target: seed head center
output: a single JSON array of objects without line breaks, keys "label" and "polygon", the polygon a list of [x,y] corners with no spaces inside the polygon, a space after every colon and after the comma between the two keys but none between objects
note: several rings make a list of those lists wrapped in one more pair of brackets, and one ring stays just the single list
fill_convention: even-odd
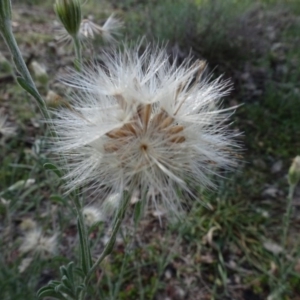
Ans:
[{"label": "seed head center", "polygon": [[141,148],[142,152],[146,152],[148,148],[148,145],[147,145],[143,143],[140,145],[140,150]]}]

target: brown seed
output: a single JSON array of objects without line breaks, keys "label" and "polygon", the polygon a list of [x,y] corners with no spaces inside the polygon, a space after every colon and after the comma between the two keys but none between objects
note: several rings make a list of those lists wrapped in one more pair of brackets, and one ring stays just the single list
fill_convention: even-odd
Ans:
[{"label": "brown seed", "polygon": [[177,125],[172,127],[168,129],[167,128],[167,133],[171,135],[174,134],[176,134],[182,131],[183,131],[184,127],[180,125]]},{"label": "brown seed", "polygon": [[120,128],[112,130],[106,134],[108,137],[116,139],[132,135],[132,134],[136,135],[136,129],[132,123],[130,122],[125,124]]},{"label": "brown seed", "polygon": [[119,147],[114,143],[108,143],[104,145],[104,150],[109,153],[112,153],[118,151]]},{"label": "brown seed", "polygon": [[131,133],[135,135],[136,135],[136,129],[132,123],[126,123],[122,128],[126,131],[128,131],[128,132],[127,136],[128,135]]},{"label": "brown seed", "polygon": [[182,143],[186,140],[184,136],[176,136],[178,137],[174,137],[170,139],[170,142],[175,143]]},{"label": "brown seed", "polygon": [[159,125],[166,114],[164,111],[159,112],[161,113],[155,115],[152,120],[152,124],[156,127],[156,126],[159,127]]},{"label": "brown seed", "polygon": [[140,119],[145,129],[149,126],[148,125],[150,118],[152,109],[151,104],[146,104],[148,105],[140,106],[138,107],[137,112]]},{"label": "brown seed", "polygon": [[106,133],[107,136],[111,138],[116,139],[127,136],[128,134],[126,130],[124,130],[124,126],[118,129],[111,130],[110,132]]},{"label": "brown seed", "polygon": [[165,118],[161,123],[159,127],[162,129],[163,129],[171,125],[174,119],[171,117],[169,116]]},{"label": "brown seed", "polygon": [[120,94],[115,94],[114,96],[118,103],[122,109],[125,109],[126,105],[126,103],[124,97]]}]

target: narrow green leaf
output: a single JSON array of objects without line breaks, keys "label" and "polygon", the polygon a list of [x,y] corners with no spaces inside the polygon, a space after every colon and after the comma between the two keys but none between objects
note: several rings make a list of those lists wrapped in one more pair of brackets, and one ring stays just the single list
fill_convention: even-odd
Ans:
[{"label": "narrow green leaf", "polygon": [[44,169],[53,171],[60,179],[62,176],[61,172],[59,170],[54,164],[50,163],[45,163],[43,167],[44,167]]},{"label": "narrow green leaf", "polygon": [[76,269],[75,267],[74,273],[78,275],[79,277],[83,279],[85,276],[85,275],[82,269],[77,267]]},{"label": "narrow green leaf", "polygon": [[38,297],[39,295],[39,294],[45,291],[51,290],[52,291],[53,291],[52,287],[48,286],[47,286],[40,288],[37,293]]},{"label": "narrow green leaf", "polygon": [[67,268],[65,266],[61,266],[60,268],[60,272],[62,277],[65,276],[67,277],[68,273],[67,272]]},{"label": "narrow green leaf", "polygon": [[50,198],[50,200],[54,201],[52,202],[60,203],[65,205],[66,203],[65,199],[59,195],[53,194],[55,195],[51,195]]},{"label": "narrow green leaf", "polygon": [[81,207],[82,206],[80,200],[77,195],[74,200],[76,207],[78,219],[77,220],[78,233],[79,233],[80,246],[81,266],[84,273],[86,275],[89,271],[92,265],[92,261],[90,249],[89,244],[88,237],[83,217]]},{"label": "narrow green leaf", "polygon": [[55,286],[60,284],[60,281],[56,280],[52,280],[49,284],[49,286],[54,288]]},{"label": "narrow green leaf", "polygon": [[78,219],[78,229],[80,241],[81,259],[82,269],[85,275],[88,273],[89,269],[87,258],[87,251],[84,239],[85,239],[84,233],[85,234],[83,229],[81,225],[81,223]]},{"label": "narrow green leaf", "polygon": [[81,291],[85,290],[85,285],[84,284],[80,284],[80,285],[76,287],[76,293],[75,291],[76,297],[78,297],[81,292]]},{"label": "narrow green leaf", "polygon": [[140,220],[141,219],[145,209],[145,204],[147,201],[147,197],[146,193],[144,193],[141,198],[135,205],[134,212],[134,221],[135,227],[137,227]]},{"label": "narrow green leaf", "polygon": [[70,262],[67,267],[68,278],[70,282],[74,285],[74,281],[73,270],[74,262]]},{"label": "narrow green leaf", "polygon": [[62,282],[65,286],[65,287],[69,288],[73,293],[73,286],[72,284],[66,276],[63,276],[61,280]]},{"label": "narrow green leaf", "polygon": [[68,299],[66,298],[62,295],[59,293],[55,292],[52,288],[47,287],[43,287],[45,288],[41,288],[38,292],[37,295],[39,299],[43,299],[45,297],[52,297],[60,300],[64,300]]},{"label": "narrow green leaf", "polygon": [[135,226],[137,226],[141,218],[142,208],[143,204],[142,206],[142,201],[138,201],[135,205],[134,210],[134,222]]},{"label": "narrow green leaf", "polygon": [[73,292],[73,291],[69,289],[69,288],[62,284],[58,286],[57,289],[58,292],[66,294],[72,298],[76,300],[76,296]]},{"label": "narrow green leaf", "polygon": [[99,229],[102,224],[103,226],[103,221],[99,221],[93,224],[88,229],[88,235],[89,235],[97,229]]},{"label": "narrow green leaf", "polygon": [[21,77],[17,77],[17,81],[22,88],[30,94],[36,99],[39,99],[40,97],[40,96],[34,87],[31,86],[25,79]]}]

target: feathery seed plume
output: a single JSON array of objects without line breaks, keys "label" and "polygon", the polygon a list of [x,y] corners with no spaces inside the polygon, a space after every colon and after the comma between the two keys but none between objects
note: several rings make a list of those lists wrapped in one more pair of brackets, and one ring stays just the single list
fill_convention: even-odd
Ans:
[{"label": "feathery seed plume", "polygon": [[55,253],[57,245],[57,237],[58,236],[54,235],[50,237],[45,237],[41,229],[39,228],[35,228],[31,230],[26,232],[24,236],[23,241],[19,248],[20,252],[25,253],[30,252],[35,253],[39,255],[43,258],[46,258]]},{"label": "feathery seed plume", "polygon": [[91,226],[96,223],[104,220],[104,217],[100,210],[98,208],[91,206],[87,206],[89,207],[84,207],[82,212],[84,217],[84,222],[85,220],[86,225]]},{"label": "feathery seed plume", "polygon": [[133,190],[137,188],[141,191],[141,199],[145,199],[156,206],[158,201],[166,210],[177,213],[181,211],[183,198],[178,196],[178,189],[183,190],[196,199],[193,192],[197,186],[213,186],[212,175],[219,174],[220,167],[226,170],[235,166],[234,151],[238,146],[234,140],[236,135],[228,129],[228,119],[232,113],[232,109],[220,109],[220,99],[229,93],[230,83],[219,78],[212,81],[208,78],[202,78],[205,65],[201,60],[193,63],[188,59],[179,66],[174,61],[171,65],[165,49],[147,47],[139,57],[140,45],[134,49],[114,50],[113,54],[105,53],[103,59],[105,66],[94,66],[90,69],[86,68],[82,73],[73,73],[64,81],[75,89],[70,108],[64,108],[55,112],[56,116],[53,125],[57,138],[54,145],[57,152],[64,156],[66,173],[67,189],[72,190],[80,186],[98,192],[100,196],[119,195],[120,199],[124,189]]},{"label": "feathery seed plume", "polygon": [[112,14],[106,21],[102,27],[101,26],[101,30],[102,38],[107,42],[116,42],[116,41],[115,37],[119,35],[120,35],[120,30],[123,26],[123,23],[118,19],[114,17],[114,14]]},{"label": "feathery seed plume", "polygon": [[[105,42],[112,43],[116,42],[116,37],[120,35],[120,30],[123,26],[123,23],[118,19],[111,15],[102,26],[97,25],[92,21],[88,19],[84,19],[81,21],[77,36],[82,44],[89,41],[94,39],[96,35],[101,36]],[[72,41],[72,37],[63,29],[61,29],[58,37],[59,41],[69,43]]]}]

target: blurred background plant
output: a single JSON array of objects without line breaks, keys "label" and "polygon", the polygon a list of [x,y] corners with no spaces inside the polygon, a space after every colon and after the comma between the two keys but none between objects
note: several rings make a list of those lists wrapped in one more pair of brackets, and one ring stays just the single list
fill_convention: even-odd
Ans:
[{"label": "blurred background plant", "polygon": [[[208,207],[197,205],[189,210],[187,218],[181,222],[165,221],[164,211],[151,210],[137,228],[127,219],[123,235],[119,236],[113,253],[96,273],[90,292],[97,299],[274,299],[297,299],[300,294],[299,206],[300,200],[299,186],[295,186],[293,194],[287,202],[288,186],[287,174],[292,161],[300,152],[299,51],[300,1],[274,0],[251,1],[247,0],[168,0],[164,1],[118,0],[98,2],[90,0],[83,7],[83,18],[103,27],[107,18],[114,13],[125,22],[127,39],[137,40],[145,34],[149,40],[169,41],[167,48],[171,59],[176,55],[182,60],[190,53],[196,58],[206,59],[215,74],[223,74],[234,81],[234,94],[223,102],[229,107],[244,103],[237,112],[233,126],[244,132],[245,162],[240,172],[225,182],[221,180],[218,192],[198,191]],[[76,235],[76,220],[67,200],[63,196],[58,180],[51,172],[45,173],[43,166],[49,159],[42,150],[45,136],[40,113],[23,90],[14,84],[14,75],[9,67],[10,55],[1,39],[0,50],[6,60],[0,66],[0,80],[1,84],[0,105],[7,126],[14,129],[12,135],[1,136],[0,168],[0,238],[0,299],[35,299],[37,290],[51,280],[59,279],[58,267],[74,259],[73,250],[78,241]],[[32,75],[43,78],[38,83],[41,93],[51,105],[63,105],[62,96],[65,89],[55,78],[74,63],[69,49],[58,43],[59,35],[55,33],[61,26],[56,20],[51,1],[30,0],[14,2],[13,29],[27,65],[31,67]],[[23,251],[27,231],[36,227],[42,228],[35,232],[47,239],[55,236],[55,249],[45,256]],[[97,221],[88,228],[93,252],[100,252],[110,234],[107,223],[99,217]],[[87,46],[82,51],[101,61],[97,54],[98,47],[106,47],[100,36],[93,41],[93,47]],[[290,210],[286,243],[282,242],[284,231],[283,219],[288,207]]]}]

